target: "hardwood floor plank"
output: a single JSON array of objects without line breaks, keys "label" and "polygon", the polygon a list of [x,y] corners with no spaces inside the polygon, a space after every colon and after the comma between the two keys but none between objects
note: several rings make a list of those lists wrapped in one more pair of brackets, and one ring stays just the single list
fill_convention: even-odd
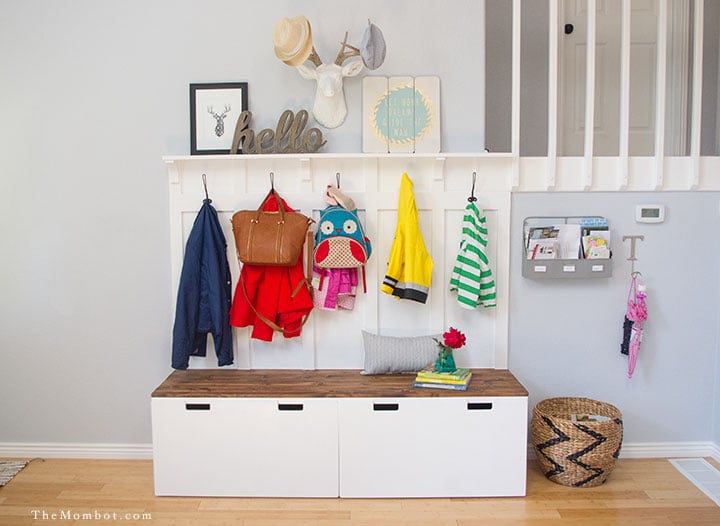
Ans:
[{"label": "hardwood floor plank", "polygon": [[[4,487],[0,488],[0,526],[20,526],[53,522],[34,519],[33,514],[87,513],[116,514],[123,517],[117,523],[129,526],[204,526],[208,525],[257,526],[486,526],[518,525],[547,526],[605,526],[610,525],[655,526],[720,525],[720,508],[664,459],[621,459],[606,483],[594,488],[577,488],[562,486],[546,479],[534,461],[528,463],[527,496],[523,498],[313,499],[177,497],[158,497],[154,496],[152,460],[83,460],[45,459],[32,462]],[[89,524],[90,520],[62,520],[62,525]],[[141,520],[143,512],[152,519]]]}]

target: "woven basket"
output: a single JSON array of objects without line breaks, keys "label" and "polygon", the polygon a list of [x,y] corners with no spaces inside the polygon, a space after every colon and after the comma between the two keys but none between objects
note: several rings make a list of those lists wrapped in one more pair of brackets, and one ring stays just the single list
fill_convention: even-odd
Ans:
[{"label": "woven basket", "polygon": [[[603,484],[613,470],[621,448],[623,431],[622,414],[616,407],[610,404],[585,398],[552,398],[541,401],[534,407],[531,425],[531,434],[533,447],[542,470],[547,478],[562,485],[578,487],[591,487]],[[571,420],[573,414],[580,415],[584,414],[605,416],[610,420],[584,422]]]}]

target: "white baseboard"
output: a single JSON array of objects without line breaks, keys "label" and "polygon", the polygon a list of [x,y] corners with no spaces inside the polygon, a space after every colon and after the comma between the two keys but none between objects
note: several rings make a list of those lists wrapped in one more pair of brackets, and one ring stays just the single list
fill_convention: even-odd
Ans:
[{"label": "white baseboard", "polygon": [[[620,459],[627,458],[637,459],[650,458],[672,458],[695,457],[711,457],[720,463],[720,445],[710,442],[665,442],[653,443],[639,442],[637,443],[623,443],[620,454]],[[531,444],[529,445],[528,452],[528,458],[535,458],[535,454]]]},{"label": "white baseboard", "polygon": [[[0,443],[0,458],[75,458],[98,459],[152,459],[152,444],[101,444],[79,443]],[[680,442],[642,443],[624,443],[621,450],[620,458],[671,458],[694,457],[711,457],[720,463],[720,445],[712,442]],[[528,445],[528,458],[536,458],[531,445]]]},{"label": "white baseboard", "polygon": [[117,444],[67,443],[0,443],[0,457],[5,458],[58,458],[111,459],[152,459],[152,444]]},{"label": "white baseboard", "polygon": [[678,442],[676,443],[635,443],[623,444],[619,458],[663,458],[676,457],[680,458],[685,457],[711,457],[720,461],[720,449],[717,444],[710,442]]}]

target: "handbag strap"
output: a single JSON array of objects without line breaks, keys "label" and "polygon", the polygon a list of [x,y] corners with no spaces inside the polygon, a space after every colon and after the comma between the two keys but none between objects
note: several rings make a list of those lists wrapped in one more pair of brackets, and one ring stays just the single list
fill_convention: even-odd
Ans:
[{"label": "handbag strap", "polygon": [[[260,313],[255,307],[249,297],[246,290],[242,273],[241,271],[240,279],[241,289],[248,304],[257,317],[275,331],[283,333],[290,332],[290,330],[281,327]],[[299,330],[305,325],[309,318],[309,313],[303,316],[300,326],[296,329],[292,329],[292,331]],[[304,279],[301,284],[305,283]]]},{"label": "handbag strap", "polygon": [[[309,227],[312,222],[312,218],[308,221],[307,242],[307,252],[306,263],[307,269],[306,274],[303,279],[299,282],[295,289],[291,294],[291,297],[295,297],[300,291],[303,285],[307,286],[309,294],[312,298],[313,292],[311,283],[312,271],[312,263],[313,241],[314,237],[312,231]],[[243,294],[249,306],[258,318],[274,330],[282,333],[291,332],[281,327],[260,313],[255,307],[249,297],[246,290],[242,271],[239,280]],[[304,315],[300,325],[297,329],[293,329],[293,331],[301,329],[306,323],[310,316],[309,311],[308,314]]]},{"label": "handbag strap", "polygon": [[[313,262],[313,255],[314,237],[311,229],[308,228],[306,242],[306,265],[305,278],[299,282],[294,291],[292,292],[291,297],[294,297],[301,289],[304,283],[307,287],[312,299],[313,294],[312,280]],[[313,221],[311,218],[308,222],[308,227]]]},{"label": "handbag strap", "polygon": [[263,209],[269,199],[273,195],[275,195],[275,199],[277,204],[281,219],[281,222],[284,222],[285,216],[285,208],[281,196],[272,188],[267,195],[261,203],[257,210],[256,222],[258,222],[260,215],[265,212],[268,213],[273,213],[263,210]]}]

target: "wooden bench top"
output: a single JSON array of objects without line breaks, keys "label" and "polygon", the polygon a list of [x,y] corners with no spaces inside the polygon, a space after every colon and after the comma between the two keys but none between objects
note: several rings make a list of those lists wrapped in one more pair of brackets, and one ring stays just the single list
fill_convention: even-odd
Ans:
[{"label": "wooden bench top", "polygon": [[174,370],[163,383],[152,393],[152,397],[212,398],[375,398],[436,397],[452,396],[471,397],[526,397],[528,392],[508,370],[494,369],[472,369],[473,375],[467,391],[412,387],[415,374],[362,375],[359,370],[307,370],[285,369],[258,370],[220,369]]}]

